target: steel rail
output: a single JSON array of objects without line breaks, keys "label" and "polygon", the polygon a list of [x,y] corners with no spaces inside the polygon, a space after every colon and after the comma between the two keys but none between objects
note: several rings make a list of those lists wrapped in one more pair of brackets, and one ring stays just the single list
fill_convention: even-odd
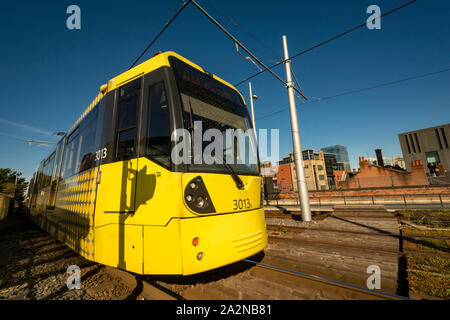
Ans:
[{"label": "steel rail", "polygon": [[295,276],[308,279],[313,281],[317,281],[326,284],[337,287],[340,287],[352,291],[371,296],[375,296],[380,298],[384,298],[390,300],[412,300],[409,298],[405,297],[378,290],[373,290],[356,285],[351,284],[339,281],[318,276],[310,274],[292,270],[281,267],[270,265],[263,263],[247,259],[242,260],[248,262],[260,267],[280,272],[286,273]]}]

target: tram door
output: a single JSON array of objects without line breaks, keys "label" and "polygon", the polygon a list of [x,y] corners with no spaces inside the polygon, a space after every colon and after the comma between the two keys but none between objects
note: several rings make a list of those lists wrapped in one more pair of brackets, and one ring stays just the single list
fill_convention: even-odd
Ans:
[{"label": "tram door", "polygon": [[[124,215],[133,215],[135,211],[135,196],[138,164],[137,155],[137,122],[141,97],[141,79],[137,79],[118,88],[116,98],[115,127],[114,146],[107,146],[105,151],[108,155],[112,157],[112,162],[103,166],[101,174],[101,184],[98,190],[102,189],[101,199],[104,213]],[[113,151],[113,155],[109,155]]]},{"label": "tram door", "polygon": [[95,246],[96,260],[101,263],[136,272],[142,272],[142,257],[143,253],[142,240],[142,227],[134,224],[136,220],[135,207],[137,172],[138,168],[137,147],[138,116],[141,102],[141,77],[121,86],[113,93],[105,98],[105,104],[104,133],[107,137],[102,145],[102,156],[105,160],[100,169],[100,177],[97,191],[95,224],[96,228],[95,235],[96,239]]},{"label": "tram door", "polygon": [[[171,184],[171,176],[163,173],[165,169],[169,169],[171,165],[170,159],[171,145],[170,113],[169,108],[167,87],[163,72],[160,70],[150,74],[145,77],[141,121],[141,140],[140,153],[142,157],[139,163],[137,186],[138,192],[136,196],[136,211],[139,213],[146,210],[148,219],[161,210],[167,210],[169,206],[166,201],[161,201],[162,190],[171,190],[171,194],[175,194],[176,187]],[[158,187],[160,197],[154,198]]]}]

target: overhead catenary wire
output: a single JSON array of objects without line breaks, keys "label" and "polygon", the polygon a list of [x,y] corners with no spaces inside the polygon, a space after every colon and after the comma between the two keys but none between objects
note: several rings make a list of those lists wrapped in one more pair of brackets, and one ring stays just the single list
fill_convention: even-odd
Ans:
[{"label": "overhead catenary wire", "polygon": [[191,1],[192,0],[189,0],[186,2],[183,1],[183,4],[181,8],[173,15],[172,16],[161,30],[149,44],[128,69],[128,70],[134,67],[138,61],[142,58],[149,49],[157,40],[164,32],[170,25],[179,15],[186,7]]},{"label": "overhead catenary wire", "polygon": [[293,70],[292,71],[292,75],[297,86],[300,91],[302,91],[298,81],[297,80],[297,79]]},{"label": "overhead catenary wire", "polygon": [[[269,47],[269,45],[265,43],[261,40],[255,35],[226,15],[211,3],[213,2],[209,0],[207,6],[210,7],[214,11],[225,19],[232,25],[236,28],[239,29],[245,33],[253,39],[259,43],[261,48],[264,47],[264,51],[263,49],[255,48],[253,47],[252,49],[259,52],[271,57],[272,59],[266,59],[264,60],[269,60],[270,62],[275,63],[282,57],[275,55]],[[206,2],[206,0],[202,1]],[[273,59],[277,59],[275,60],[271,60]]]},{"label": "overhead catenary wire", "polygon": [[[267,71],[268,71],[276,78],[287,87],[287,83],[271,70],[259,59],[252,53],[237,39],[229,32],[207,12],[194,0],[190,0],[196,8],[200,11],[211,21],[222,31],[230,38],[232,39],[234,43],[240,47],[248,54],[262,67]],[[292,88],[298,93],[306,100],[307,100],[306,96],[296,88]]]},{"label": "overhead catenary wire", "polygon": [[[343,36],[348,34],[366,25],[366,22],[363,23],[348,30],[319,43],[290,57],[291,60],[306,53],[311,51],[328,43]],[[250,76],[235,84],[236,87],[261,74],[272,69],[281,64],[284,63],[284,59],[271,66]],[[408,6],[417,1],[418,0],[412,0],[381,15],[379,18],[386,16],[390,14]]]},{"label": "overhead catenary wire", "polygon": [[[379,84],[368,87],[353,90],[340,93],[333,95],[320,98],[315,98],[317,99],[306,101],[308,102],[303,102],[303,105],[327,100],[339,97],[353,94],[374,89],[388,86],[400,83],[417,79],[431,76],[442,73],[449,72],[450,68],[446,68],[438,71],[422,74],[402,79],[394,81]],[[283,112],[284,112],[290,109],[287,107],[282,109],[281,109],[260,117],[255,120],[259,120],[270,117]]]}]

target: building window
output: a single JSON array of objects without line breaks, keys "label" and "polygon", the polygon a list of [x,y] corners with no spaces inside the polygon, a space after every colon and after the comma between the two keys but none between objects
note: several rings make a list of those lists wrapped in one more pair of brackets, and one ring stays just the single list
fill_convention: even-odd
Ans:
[{"label": "building window", "polygon": [[319,175],[319,180],[324,180],[324,175]]},{"label": "building window", "polygon": [[404,135],[408,151],[408,153],[411,153],[411,151],[407,135]]},{"label": "building window", "polygon": [[318,165],[318,170],[323,170],[323,166],[322,165]]},{"label": "building window", "polygon": [[444,143],[447,149],[449,148],[448,142],[443,128],[440,128],[442,137],[443,137]]},{"label": "building window", "polygon": [[437,167],[437,165],[440,161],[439,156],[437,151],[434,151],[430,152],[426,152],[426,157],[428,172],[429,170],[430,175],[434,177],[439,175],[439,171]]},{"label": "building window", "polygon": [[326,190],[326,186],[321,185],[323,186],[319,187],[322,189],[320,190]]},{"label": "building window", "polygon": [[416,150],[414,142],[411,134],[409,134],[410,141],[412,146],[413,152],[416,153]]},{"label": "building window", "polygon": [[431,152],[426,152],[426,155],[427,163],[432,164],[436,164],[440,162],[438,153],[437,151],[433,151]]},{"label": "building window", "polygon": [[440,149],[444,149],[443,148],[440,138],[439,134],[438,129],[435,129],[436,138],[437,138],[439,145]]},{"label": "building window", "polygon": [[307,169],[308,167],[308,165],[305,165],[304,168]]},{"label": "building window", "polygon": [[421,150],[417,134],[418,133],[414,133],[415,140],[418,148],[418,151],[421,152]]}]

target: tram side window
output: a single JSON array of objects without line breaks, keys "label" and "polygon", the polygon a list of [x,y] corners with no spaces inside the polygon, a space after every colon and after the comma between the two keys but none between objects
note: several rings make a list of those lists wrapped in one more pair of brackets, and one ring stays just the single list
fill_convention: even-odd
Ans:
[{"label": "tram side window", "polygon": [[136,133],[137,115],[140,97],[140,88],[141,78],[134,81],[119,88],[118,95],[118,110],[117,133],[116,160],[124,160],[132,158],[136,153]]},{"label": "tram side window", "polygon": [[98,149],[106,151],[106,158],[103,153],[101,159],[102,163],[109,163],[114,161],[115,159],[114,143],[115,139],[115,131],[112,130],[115,126],[115,122],[113,116],[114,107],[116,92],[115,90],[108,93],[102,100],[99,105],[99,111],[98,117],[100,118],[98,122],[99,123],[98,134]]},{"label": "tram side window", "polygon": [[46,162],[44,159],[44,162],[41,173],[40,188],[41,189],[45,188],[46,184],[46,170],[47,172],[46,167]]},{"label": "tram side window", "polygon": [[60,171],[61,163],[62,153],[65,140],[64,139],[64,138],[58,142],[56,155],[55,162],[53,170],[53,174],[54,174],[51,184],[52,184],[52,189],[54,188],[56,184],[60,179],[61,169]]},{"label": "tram side window", "polygon": [[83,120],[80,125],[79,133],[80,137],[80,166],[75,168],[80,170],[74,173],[76,173],[84,171],[91,168],[95,166],[95,153],[97,148],[95,144],[97,128],[97,121],[98,109],[96,106]]},{"label": "tram side window", "polygon": [[80,136],[77,128],[68,138],[64,151],[62,173],[61,177],[65,178],[71,176],[76,173],[79,166],[80,160],[80,146],[81,148],[80,140]]},{"label": "tram side window", "polygon": [[169,113],[164,84],[162,81],[150,87],[149,91],[148,120],[146,153],[150,158],[159,162],[165,166],[170,168],[170,148],[171,144],[170,135]]},{"label": "tram side window", "polygon": [[36,185],[36,192],[42,188],[43,182],[42,184],[43,174],[43,163],[45,162],[41,162],[37,171],[36,178],[35,187]]},{"label": "tram side window", "polygon": [[50,185],[53,171],[53,167],[55,155],[55,152],[53,152],[51,156],[46,160],[45,169],[45,183],[44,187],[46,187]]},{"label": "tram side window", "polygon": [[39,187],[40,189],[48,187],[50,185],[52,173],[53,165],[54,161],[55,153],[51,153],[53,154],[43,162],[40,181],[39,183]]}]

